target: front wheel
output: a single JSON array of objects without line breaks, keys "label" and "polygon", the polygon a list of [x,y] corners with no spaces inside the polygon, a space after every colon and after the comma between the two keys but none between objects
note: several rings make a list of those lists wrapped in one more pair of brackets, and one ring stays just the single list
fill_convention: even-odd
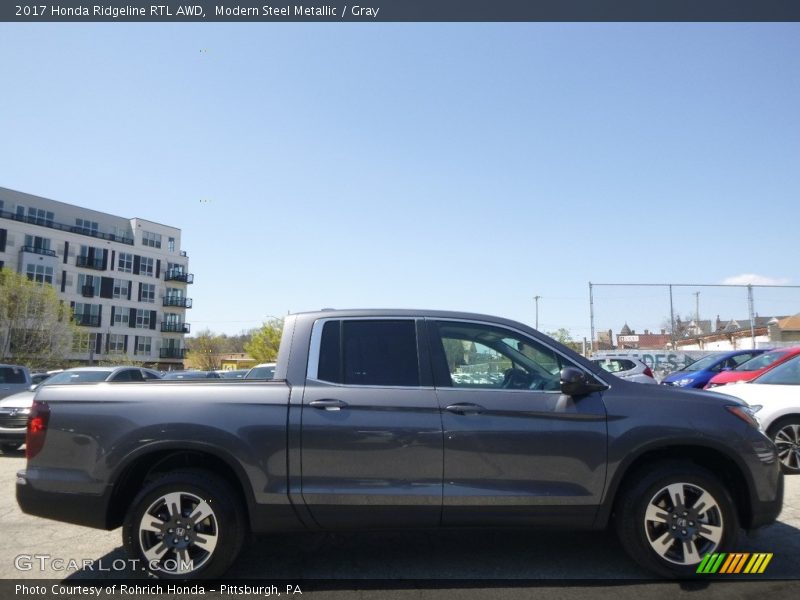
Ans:
[{"label": "front wheel", "polygon": [[220,577],[234,561],[240,550],[244,538],[245,528],[240,505],[234,492],[226,482],[213,474],[197,471],[187,471],[168,474],[150,483],[136,497],[128,510],[123,527],[123,543],[129,554],[140,561],[144,569],[160,578],[173,579],[207,579]]},{"label": "front wheel", "polygon": [[775,444],[782,469],[785,474],[800,474],[800,417],[795,416],[782,419],[773,424],[768,430],[768,434]]},{"label": "front wheel", "polygon": [[630,556],[645,568],[666,577],[687,577],[695,574],[698,566],[705,556],[731,546],[738,537],[739,527],[734,503],[729,494],[713,474],[692,464],[662,463],[650,466],[646,471],[639,471],[621,495],[615,509],[615,524],[620,540]]}]

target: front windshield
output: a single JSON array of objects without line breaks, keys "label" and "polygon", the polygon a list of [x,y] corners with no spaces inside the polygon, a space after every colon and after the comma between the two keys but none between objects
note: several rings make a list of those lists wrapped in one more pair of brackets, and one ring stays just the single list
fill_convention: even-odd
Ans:
[{"label": "front windshield", "polygon": [[796,355],[795,357],[777,366],[754,380],[754,383],[760,384],[783,385],[800,385],[800,355]]},{"label": "front windshield", "polygon": [[58,384],[71,384],[95,382],[104,382],[111,372],[110,370],[93,370],[91,371],[66,371],[54,375],[43,381],[40,385],[44,386]]},{"label": "front windshield", "polygon": [[704,370],[712,366],[721,359],[719,355],[710,355],[699,359],[699,360],[684,367],[679,371],[686,372],[694,372]]},{"label": "front windshield", "polygon": [[741,372],[751,372],[760,370],[770,365],[784,356],[787,352],[783,351],[773,351],[755,357],[743,363],[734,369],[734,371]]}]

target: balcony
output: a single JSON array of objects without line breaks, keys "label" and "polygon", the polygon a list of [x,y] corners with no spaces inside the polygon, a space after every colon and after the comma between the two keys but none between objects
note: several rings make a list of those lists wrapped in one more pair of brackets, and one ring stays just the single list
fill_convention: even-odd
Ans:
[{"label": "balcony", "polygon": [[193,283],[193,274],[186,273],[180,270],[173,269],[165,272],[165,281],[176,281],[185,283],[189,284]]},{"label": "balcony", "polygon": [[186,323],[161,322],[161,331],[169,333],[179,333],[186,334],[190,333],[190,324]]},{"label": "balcony", "polygon": [[90,298],[95,296],[95,288],[90,285],[86,285],[82,287],[81,292],[82,296],[85,297]]},{"label": "balcony", "polygon": [[57,256],[55,251],[34,246],[24,246],[21,248],[21,252],[25,252],[38,254],[46,256],[55,257]]},{"label": "balcony", "polygon": [[48,219],[26,215],[22,215],[3,210],[0,210],[0,218],[2,218],[32,224],[57,230],[80,234],[99,239],[117,242],[133,246],[135,241],[131,238],[117,235],[103,233],[89,229],[58,223]]},{"label": "balcony", "polygon": [[159,357],[163,359],[184,359],[186,354],[186,348],[171,348],[161,348],[159,353]]},{"label": "balcony", "polygon": [[168,307],[168,306],[175,307],[192,308],[192,299],[183,297],[175,296],[165,296],[163,299],[163,306]]},{"label": "balcony", "polygon": [[98,258],[91,259],[86,256],[77,256],[76,259],[76,266],[90,269],[99,270],[105,270],[102,259],[96,259]]},{"label": "balcony", "polygon": [[100,327],[100,323],[101,319],[100,315],[82,314],[74,314],[73,317],[73,322],[77,325],[81,326],[96,327]]}]

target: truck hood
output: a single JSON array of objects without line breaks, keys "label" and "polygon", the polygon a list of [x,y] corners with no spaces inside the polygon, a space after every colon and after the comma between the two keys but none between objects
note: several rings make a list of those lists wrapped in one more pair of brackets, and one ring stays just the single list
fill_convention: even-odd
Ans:
[{"label": "truck hood", "polygon": [[32,406],[35,393],[28,390],[27,390],[8,396],[0,401],[0,408],[28,408]]}]

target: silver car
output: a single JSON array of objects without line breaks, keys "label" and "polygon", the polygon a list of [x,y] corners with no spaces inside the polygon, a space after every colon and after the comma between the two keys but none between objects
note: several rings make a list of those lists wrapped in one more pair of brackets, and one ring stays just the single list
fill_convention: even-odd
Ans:
[{"label": "silver car", "polygon": [[592,358],[591,360],[606,371],[622,379],[633,382],[654,384],[658,383],[655,379],[652,371],[648,366],[638,359],[629,357],[603,357],[601,358]]},{"label": "silver car", "polygon": [[5,453],[18,449],[25,441],[27,421],[35,394],[35,390],[40,386],[59,384],[71,384],[110,381],[118,382],[122,381],[129,382],[158,379],[162,376],[157,372],[149,369],[130,366],[128,367],[92,367],[74,368],[52,374],[38,385],[31,385],[29,388],[0,400],[0,445]]}]

